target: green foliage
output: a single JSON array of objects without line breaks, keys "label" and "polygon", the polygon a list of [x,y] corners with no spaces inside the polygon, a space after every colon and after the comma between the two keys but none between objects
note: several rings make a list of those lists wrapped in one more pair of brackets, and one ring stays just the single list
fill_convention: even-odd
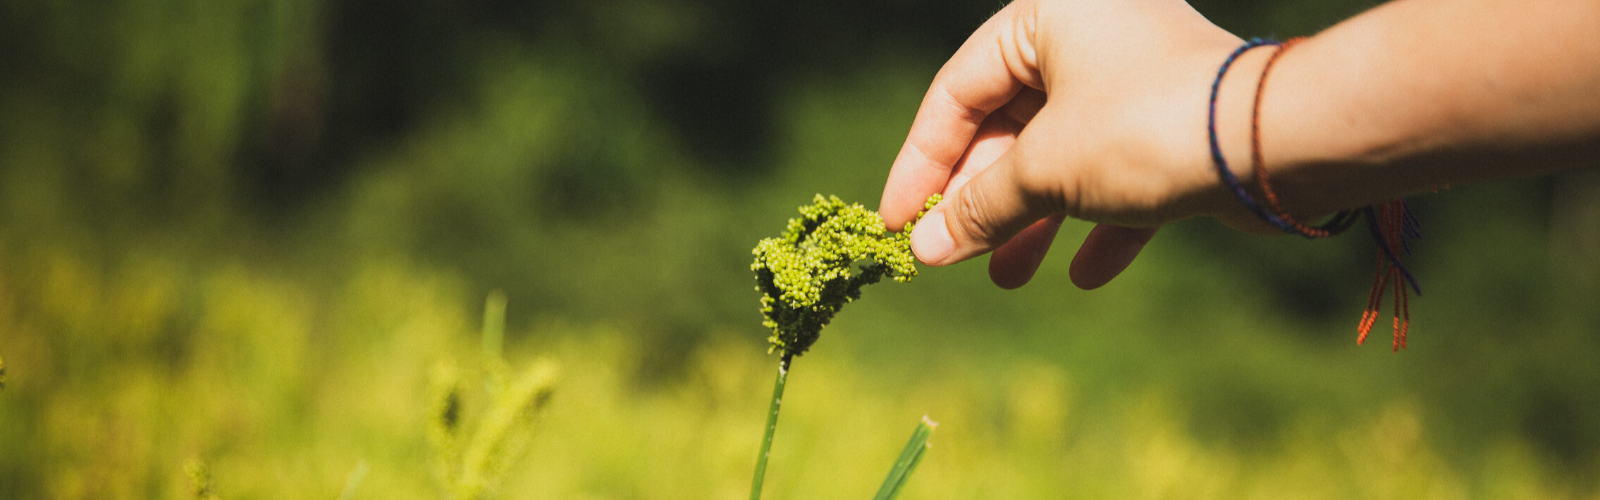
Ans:
[{"label": "green foliage", "polygon": [[[786,381],[793,357],[804,353],[818,338],[821,330],[845,303],[860,298],[862,286],[875,283],[888,275],[898,282],[907,282],[917,273],[909,242],[909,235],[923,215],[943,198],[937,192],[927,200],[923,210],[899,233],[889,233],[880,215],[857,204],[847,205],[836,196],[815,195],[813,205],[800,207],[801,218],[790,220],[782,237],[763,239],[753,251],[757,258],[751,267],[757,274],[757,290],[762,292],[763,325],[774,330],[769,350],[782,350],[750,493],[751,500],[760,498]],[[890,490],[897,491],[907,472],[897,465],[890,478],[895,484]],[[857,261],[868,261],[864,266],[851,273]]]},{"label": "green foliage", "polygon": [[486,302],[483,332],[483,407],[472,422],[463,419],[465,385],[459,370],[450,363],[441,363],[434,371],[428,415],[428,438],[433,447],[435,474],[440,483],[443,497],[447,500],[478,500],[496,497],[508,471],[520,457],[533,437],[533,420],[547,405],[558,378],[558,367],[553,361],[539,360],[529,366],[513,381],[508,381],[506,364],[500,353],[506,302],[504,294],[496,290]]},{"label": "green foliage", "polygon": [[[187,499],[196,493],[179,465],[204,456],[214,490],[233,498],[335,498],[358,462],[371,463],[357,498],[439,499],[428,415],[450,406],[427,390],[435,363],[456,359],[453,441],[461,467],[489,401],[479,324],[485,291],[502,286],[519,300],[503,337],[510,391],[525,361],[545,354],[561,360],[560,398],[542,408],[535,440],[499,484],[504,498],[741,498],[750,488],[751,437],[761,431],[772,367],[749,335],[750,242],[770,235],[766,218],[821,190],[849,200],[875,196],[933,74],[979,19],[968,15],[935,17],[946,39],[884,20],[905,10],[893,1],[841,4],[797,17],[771,14],[787,7],[709,2],[389,2],[383,12],[314,0],[2,2],[0,21],[7,40],[0,77],[0,349],[8,372],[0,398],[0,498]],[[1371,280],[1372,246],[1361,234],[1320,242],[1242,236],[1203,219],[1168,225],[1115,283],[1089,293],[1070,285],[1067,262],[1091,225],[1069,220],[1033,282],[1018,291],[995,290],[978,262],[949,267],[850,307],[789,389],[766,489],[771,498],[860,498],[877,489],[904,438],[902,424],[925,412],[941,417],[939,451],[928,455],[902,498],[1594,498],[1600,451],[1600,259],[1595,259],[1597,183],[1562,178],[1467,186],[1412,198],[1428,234],[1415,259],[1428,296],[1412,303],[1415,333],[1405,355],[1355,349],[1349,338]],[[1307,34],[1373,4],[1364,0],[1209,1],[1195,8],[1238,33]],[[756,151],[708,165],[685,131]],[[843,35],[818,46],[812,26],[838,27]],[[763,131],[749,143],[727,129]]]},{"label": "green foliage", "polygon": [[339,500],[354,500],[356,492],[368,473],[370,472],[370,467],[366,461],[361,461],[356,464],[349,474],[346,479],[345,485],[340,494]]},{"label": "green foliage", "polygon": [[[826,198],[817,193],[812,205],[800,207],[801,218],[791,218],[781,237],[762,239],[752,252],[756,257],[751,267],[756,274],[765,326],[773,330],[770,350],[780,350],[787,356],[804,354],[818,338],[821,330],[845,304],[859,298],[863,286],[876,283],[887,275],[897,282],[906,282],[916,275],[915,258],[910,249],[909,238],[914,222],[900,232],[888,232],[880,215],[857,204],[847,204],[834,195]],[[942,198],[936,193],[926,203],[918,218]],[[867,261],[861,268],[853,268],[860,261]]]},{"label": "green foliage", "polygon": [[193,458],[184,464],[184,471],[189,480],[194,500],[219,500],[219,496],[214,490],[211,472],[208,466],[201,460]]},{"label": "green foliage", "polygon": [[874,500],[893,500],[897,498],[903,489],[910,475],[921,461],[927,449],[931,447],[928,441],[937,424],[924,415],[877,493]]}]

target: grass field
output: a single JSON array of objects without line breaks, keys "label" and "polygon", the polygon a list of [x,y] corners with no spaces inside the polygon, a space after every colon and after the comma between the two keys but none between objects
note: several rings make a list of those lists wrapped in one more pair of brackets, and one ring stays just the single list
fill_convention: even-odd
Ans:
[{"label": "grass field", "polygon": [[[947,48],[884,26],[897,22],[955,33],[970,29],[965,10],[846,24],[837,33],[801,23],[748,42],[785,53],[741,70],[760,71],[762,92],[706,91],[733,101],[695,115],[661,93],[681,87],[657,65],[702,63],[721,30],[773,21],[758,11],[694,1],[684,12],[636,1],[544,7],[537,13],[579,28],[505,27],[520,18],[419,2],[397,2],[403,32],[438,45],[360,31],[371,7],[348,1],[170,2],[165,11],[131,0],[99,10],[56,1],[0,6],[0,28],[17,41],[0,92],[0,498],[195,498],[188,467],[203,466],[218,498],[394,498],[446,498],[428,425],[437,408],[436,369],[448,363],[462,376],[461,420],[476,430],[493,400],[481,333],[485,298],[502,289],[508,298],[503,354],[509,381],[528,367],[559,366],[559,381],[529,421],[525,454],[505,467],[498,498],[746,498],[774,375],[750,270],[750,250],[818,192],[873,206],[916,104]],[[1070,287],[1066,266],[1089,225],[1069,221],[1032,285],[1010,292],[989,285],[982,262],[929,270],[909,284],[880,283],[840,314],[811,352],[795,360],[766,478],[766,499],[870,498],[923,414],[941,423],[901,499],[1170,498],[1600,498],[1600,267],[1596,252],[1600,188],[1594,171],[1457,188],[1413,197],[1427,235],[1412,258],[1426,294],[1414,300],[1409,350],[1392,354],[1383,324],[1364,347],[1353,343],[1373,256],[1363,234],[1321,242],[1239,235],[1206,220],[1166,227],[1125,276],[1093,293]],[[1257,17],[1200,1],[1196,6],[1243,30],[1305,32],[1365,6],[1360,2],[1262,2]],[[842,7],[826,2],[791,16],[824,24]],[[868,48],[842,55],[836,46],[855,39]],[[891,1],[860,7],[898,13]]]}]

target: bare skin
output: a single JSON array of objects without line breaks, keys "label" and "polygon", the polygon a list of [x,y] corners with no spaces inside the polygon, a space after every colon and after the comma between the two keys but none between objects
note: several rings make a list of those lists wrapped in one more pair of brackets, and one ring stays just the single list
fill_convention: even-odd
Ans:
[{"label": "bare skin", "polygon": [[[1001,288],[1019,288],[1033,276],[1066,216],[1100,223],[1083,243],[1070,268],[1073,283],[1088,290],[1104,285],[1129,265],[1162,224],[1199,216],[1212,216],[1237,229],[1261,234],[1275,231],[1245,210],[1221,184],[1212,164],[1205,134],[1210,85],[1222,60],[1243,41],[1210,23],[1181,0],[1017,0],[979,28],[936,75],[890,172],[879,210],[891,228],[903,227],[935,191],[946,196],[911,236],[918,260],[941,267],[991,252],[990,276]],[[1549,171],[1600,162],[1600,2],[1589,0],[1405,0],[1388,3],[1344,22],[1295,47],[1277,62],[1261,105],[1261,138],[1266,168],[1285,207],[1301,220],[1451,184]],[[1272,48],[1243,54],[1222,84],[1218,105],[1218,136],[1235,175],[1250,185],[1249,114],[1257,80]]]}]

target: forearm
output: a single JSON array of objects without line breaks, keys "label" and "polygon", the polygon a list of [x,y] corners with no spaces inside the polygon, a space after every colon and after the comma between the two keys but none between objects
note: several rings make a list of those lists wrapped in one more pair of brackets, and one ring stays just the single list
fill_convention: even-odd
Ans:
[{"label": "forearm", "polygon": [[[1329,29],[1282,56],[1272,72],[1261,104],[1260,135],[1264,156],[1274,186],[1291,212],[1314,214],[1358,206],[1418,191],[1476,179],[1538,173],[1600,159],[1600,2],[1571,0],[1505,1],[1406,0],[1388,4]],[[1241,63],[1226,83],[1223,106],[1231,111],[1219,118],[1234,171],[1249,180],[1249,105],[1268,50],[1259,50]]]}]

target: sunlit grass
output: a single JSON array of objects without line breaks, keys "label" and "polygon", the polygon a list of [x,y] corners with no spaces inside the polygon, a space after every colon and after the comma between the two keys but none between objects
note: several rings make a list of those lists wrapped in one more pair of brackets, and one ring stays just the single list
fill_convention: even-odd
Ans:
[{"label": "sunlit grass", "polygon": [[[342,176],[287,205],[249,200],[250,168],[232,164],[260,118],[251,100],[275,93],[279,61],[319,55],[311,46],[321,30],[291,21],[265,31],[294,36],[267,51],[240,45],[257,11],[223,6],[224,22],[193,23],[204,12],[123,7],[134,19],[79,8],[69,24],[89,35],[93,17],[120,26],[80,48],[70,36],[43,42],[91,56],[61,73],[105,71],[115,95],[78,95],[82,86],[23,89],[0,97],[0,498],[187,499],[197,496],[187,463],[200,464],[205,494],[222,498],[443,498],[429,417],[438,415],[435,366],[455,365],[460,392],[483,415],[495,412],[486,388],[516,386],[517,375],[552,360],[562,366],[519,460],[496,460],[494,445],[470,453],[472,429],[463,429],[452,470],[497,463],[502,499],[739,499],[749,494],[751,461],[768,407],[773,361],[749,290],[748,246],[799,198],[830,191],[869,202],[880,185],[939,60],[909,60],[892,53],[848,71],[822,64],[772,82],[777,135],[770,156],[737,181],[720,178],[675,143],[672,131],[615,63],[507,38],[484,39],[463,66],[462,98],[423,110],[392,143],[344,145],[355,149]],[[1370,258],[1364,241],[1312,243],[1246,238],[1197,221],[1164,229],[1127,273],[1102,290],[1083,292],[1070,287],[1066,263],[1089,224],[1069,222],[1033,284],[1015,292],[989,285],[980,262],[925,272],[914,284],[877,290],[833,325],[785,392],[783,428],[775,438],[767,499],[870,498],[903,448],[908,424],[929,414],[943,424],[900,499],[1597,498],[1593,290],[1587,295],[1548,276],[1556,253],[1534,181],[1417,199],[1430,237],[1416,259],[1429,295],[1414,304],[1412,349],[1400,355],[1352,345]],[[1349,318],[1309,319],[1286,312],[1271,271],[1304,271],[1337,285],[1349,279]],[[484,335],[483,293],[496,286],[511,291],[503,335]],[[504,385],[485,383],[490,350],[505,358]],[[561,190],[566,181],[599,193],[601,202]],[[1577,251],[1562,256],[1576,266],[1595,260]]]},{"label": "sunlit grass", "polygon": [[[85,261],[58,251],[40,273],[7,273],[6,296],[41,300],[5,314],[6,332],[68,332],[62,335],[8,334],[4,341],[10,385],[0,396],[0,437],[7,471],[30,471],[21,487],[55,498],[184,498],[192,496],[183,466],[193,456],[208,464],[212,492],[223,497],[339,497],[357,464],[371,464],[356,497],[436,498],[426,424],[430,367],[445,359],[474,359],[484,348],[472,302],[453,278],[396,264],[355,269],[335,292],[322,292],[239,265],[194,268],[194,284],[147,281],[119,265],[100,273],[80,273]],[[901,498],[1338,498],[1580,497],[1519,440],[1503,438],[1481,465],[1467,468],[1440,458],[1415,400],[1398,398],[1348,421],[1318,418],[1315,411],[1294,413],[1286,427],[1248,447],[1194,438],[1183,399],[1159,386],[1086,405],[1072,368],[1034,360],[996,370],[977,363],[940,364],[906,379],[892,366],[864,366],[851,356],[852,331],[845,327],[807,361],[803,382],[791,386],[773,458],[785,471],[768,479],[768,498],[867,498],[877,490],[904,437],[902,425],[925,413],[941,416],[938,448],[923,461]],[[543,355],[561,360],[565,379],[521,460],[505,466],[504,498],[740,498],[747,492],[753,436],[759,435],[770,367],[757,331],[712,333],[670,374],[649,373],[640,363],[647,346],[625,327],[574,324],[553,318],[507,327],[504,356],[514,365]],[[163,349],[121,325],[142,324],[141,316],[172,317],[192,306],[197,333],[177,336]],[[148,298],[164,289],[203,291],[200,299],[154,307]],[[101,332],[123,355],[96,348],[72,331]],[[115,323],[70,314],[88,309],[129,311]],[[154,255],[131,266],[183,266]]]},{"label": "sunlit grass", "polygon": [[894,464],[874,498],[878,500],[893,500],[897,498],[930,446],[928,441],[937,424],[924,416],[918,424],[910,439]]}]

